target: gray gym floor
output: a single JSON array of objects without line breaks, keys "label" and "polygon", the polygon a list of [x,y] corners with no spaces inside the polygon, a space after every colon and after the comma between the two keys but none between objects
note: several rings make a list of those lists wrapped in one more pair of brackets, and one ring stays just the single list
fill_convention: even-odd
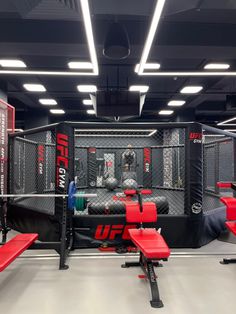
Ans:
[{"label": "gray gym floor", "polygon": [[[173,256],[165,263],[163,268],[156,268],[161,296],[165,306],[161,309],[154,309],[149,306],[150,292],[148,284],[145,280],[141,280],[136,276],[142,273],[139,268],[122,269],[120,265],[126,260],[134,259],[137,257],[120,256],[111,254],[95,256],[94,250],[83,250],[74,252],[74,256],[69,259],[70,270],[64,271],[58,271],[58,260],[53,251],[46,251],[48,257],[28,258],[33,255],[37,256],[46,252],[28,251],[19,258],[0,274],[0,305],[1,313],[14,314],[53,314],[72,313],[91,314],[127,314],[165,313],[172,314],[215,314],[219,313],[230,314],[236,312],[236,265],[221,265],[219,262],[225,254],[236,254],[236,244],[224,243],[217,240],[198,250],[173,250]],[[204,255],[217,253],[220,255]],[[195,254],[204,254],[199,256]]]}]

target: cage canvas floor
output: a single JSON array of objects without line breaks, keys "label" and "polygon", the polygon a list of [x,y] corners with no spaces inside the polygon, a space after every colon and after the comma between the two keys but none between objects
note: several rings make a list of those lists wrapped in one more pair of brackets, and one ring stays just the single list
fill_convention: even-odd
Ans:
[{"label": "cage canvas floor", "polygon": [[213,314],[221,313],[228,314],[235,313],[236,301],[235,295],[236,283],[236,265],[223,265],[219,264],[220,256],[204,257],[173,257],[161,268],[156,268],[158,274],[159,286],[162,299],[165,307],[161,309],[154,309],[149,306],[150,292],[148,284],[145,280],[141,280],[136,276],[142,272],[139,268],[122,269],[120,265],[126,260],[130,260],[130,258],[119,257],[95,258],[82,257],[69,259],[70,270],[62,271],[57,270],[58,259],[48,259],[44,258],[38,259],[20,258],[0,275],[0,304],[2,313],[15,314],[61,313],[106,314],[142,314],[146,313],[191,314]]}]

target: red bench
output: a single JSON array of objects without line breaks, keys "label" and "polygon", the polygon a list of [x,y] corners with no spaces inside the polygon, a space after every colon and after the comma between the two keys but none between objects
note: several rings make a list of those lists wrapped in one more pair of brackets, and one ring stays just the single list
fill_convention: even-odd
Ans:
[{"label": "red bench", "polygon": [[142,223],[149,223],[157,221],[157,215],[156,204],[151,202],[147,202],[142,204],[135,202],[130,203],[125,203],[126,207],[126,222],[131,223],[137,222],[141,224],[141,229],[129,229],[129,233],[132,241],[139,250],[140,254],[139,262],[127,262],[121,266],[125,268],[127,267],[140,266],[144,272],[145,276],[140,276],[140,278],[147,278],[149,281],[151,290],[152,298],[150,302],[152,307],[163,307],[162,301],[160,300],[159,291],[156,278],[157,278],[153,266],[162,266],[159,262],[160,259],[166,261],[170,255],[170,250],[165,241],[161,235],[156,229],[152,228],[142,228]]},{"label": "red bench", "polygon": [[[221,197],[220,199],[222,203],[224,203],[226,207],[226,217],[227,221],[225,223],[226,226],[229,231],[232,232],[236,237],[236,198],[232,197]],[[217,185],[220,188],[231,188],[234,190],[236,190],[236,186],[234,183],[228,182],[218,182]],[[236,263],[236,259],[232,259],[226,258],[221,262],[223,264]]]},{"label": "red bench", "polygon": [[7,242],[7,243],[0,247],[0,272],[2,271],[10,264],[21,254],[35,242],[38,238],[38,234],[20,234],[18,235],[17,235],[12,239]]}]

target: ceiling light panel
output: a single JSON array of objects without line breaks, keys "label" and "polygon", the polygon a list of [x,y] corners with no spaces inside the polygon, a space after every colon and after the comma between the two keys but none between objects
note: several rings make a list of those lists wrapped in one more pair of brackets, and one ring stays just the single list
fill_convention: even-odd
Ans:
[{"label": "ceiling light panel", "polygon": [[160,115],[171,115],[175,112],[172,110],[162,110],[157,113]]},{"label": "ceiling light panel", "polygon": [[0,66],[5,67],[21,68],[25,68],[27,67],[25,63],[21,60],[15,59],[1,59],[0,62]]},{"label": "ceiling light panel", "polygon": [[145,93],[149,90],[149,86],[145,85],[133,85],[129,87],[129,91],[139,92],[141,93]]},{"label": "ceiling light panel", "polygon": [[23,86],[27,91],[34,92],[46,92],[46,88],[42,85],[40,84],[36,84],[26,83],[28,84],[24,84]]},{"label": "ceiling light panel", "polygon": [[55,114],[65,114],[65,111],[61,109],[52,109],[51,108],[50,113]]},{"label": "ceiling light panel", "polygon": [[97,91],[97,87],[94,85],[78,85],[77,88],[79,92],[89,93],[93,93]]},{"label": "ceiling light panel", "polygon": [[44,99],[39,99],[39,102],[43,105],[57,105],[57,101],[53,99],[49,99],[43,98]]},{"label": "ceiling light panel", "polygon": [[186,86],[179,92],[182,94],[195,94],[200,92],[203,88],[202,86]]},{"label": "ceiling light panel", "polygon": [[87,114],[91,115],[95,115],[95,111],[93,110],[87,110]]},{"label": "ceiling light panel", "polygon": [[68,65],[69,68],[72,69],[93,69],[93,66],[91,62],[69,62]]},{"label": "ceiling light panel", "polygon": [[204,69],[209,70],[226,70],[230,68],[230,65],[225,63],[208,63],[210,64],[206,64],[204,67]]},{"label": "ceiling light panel", "polygon": [[93,104],[91,99],[84,99],[83,102],[84,105],[92,105]]},{"label": "ceiling light panel", "polygon": [[174,107],[178,107],[183,106],[186,102],[187,101],[179,100],[172,100],[168,102],[168,106]]}]

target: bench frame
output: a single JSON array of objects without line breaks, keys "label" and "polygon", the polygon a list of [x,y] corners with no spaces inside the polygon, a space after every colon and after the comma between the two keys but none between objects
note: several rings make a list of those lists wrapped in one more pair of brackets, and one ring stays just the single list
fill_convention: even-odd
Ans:
[{"label": "bench frame", "polygon": [[[146,258],[142,252],[140,251],[139,261],[137,262],[124,262],[126,263],[121,265],[122,268],[137,267],[141,267],[145,276],[144,277],[140,276],[143,280],[143,278],[148,280],[150,286],[152,298],[150,301],[151,306],[155,308],[160,308],[164,306],[162,301],[160,298],[159,290],[157,280],[157,276],[155,272],[154,267],[162,267],[163,265],[157,260],[154,261]],[[162,259],[163,261],[167,261],[167,259]]]}]

